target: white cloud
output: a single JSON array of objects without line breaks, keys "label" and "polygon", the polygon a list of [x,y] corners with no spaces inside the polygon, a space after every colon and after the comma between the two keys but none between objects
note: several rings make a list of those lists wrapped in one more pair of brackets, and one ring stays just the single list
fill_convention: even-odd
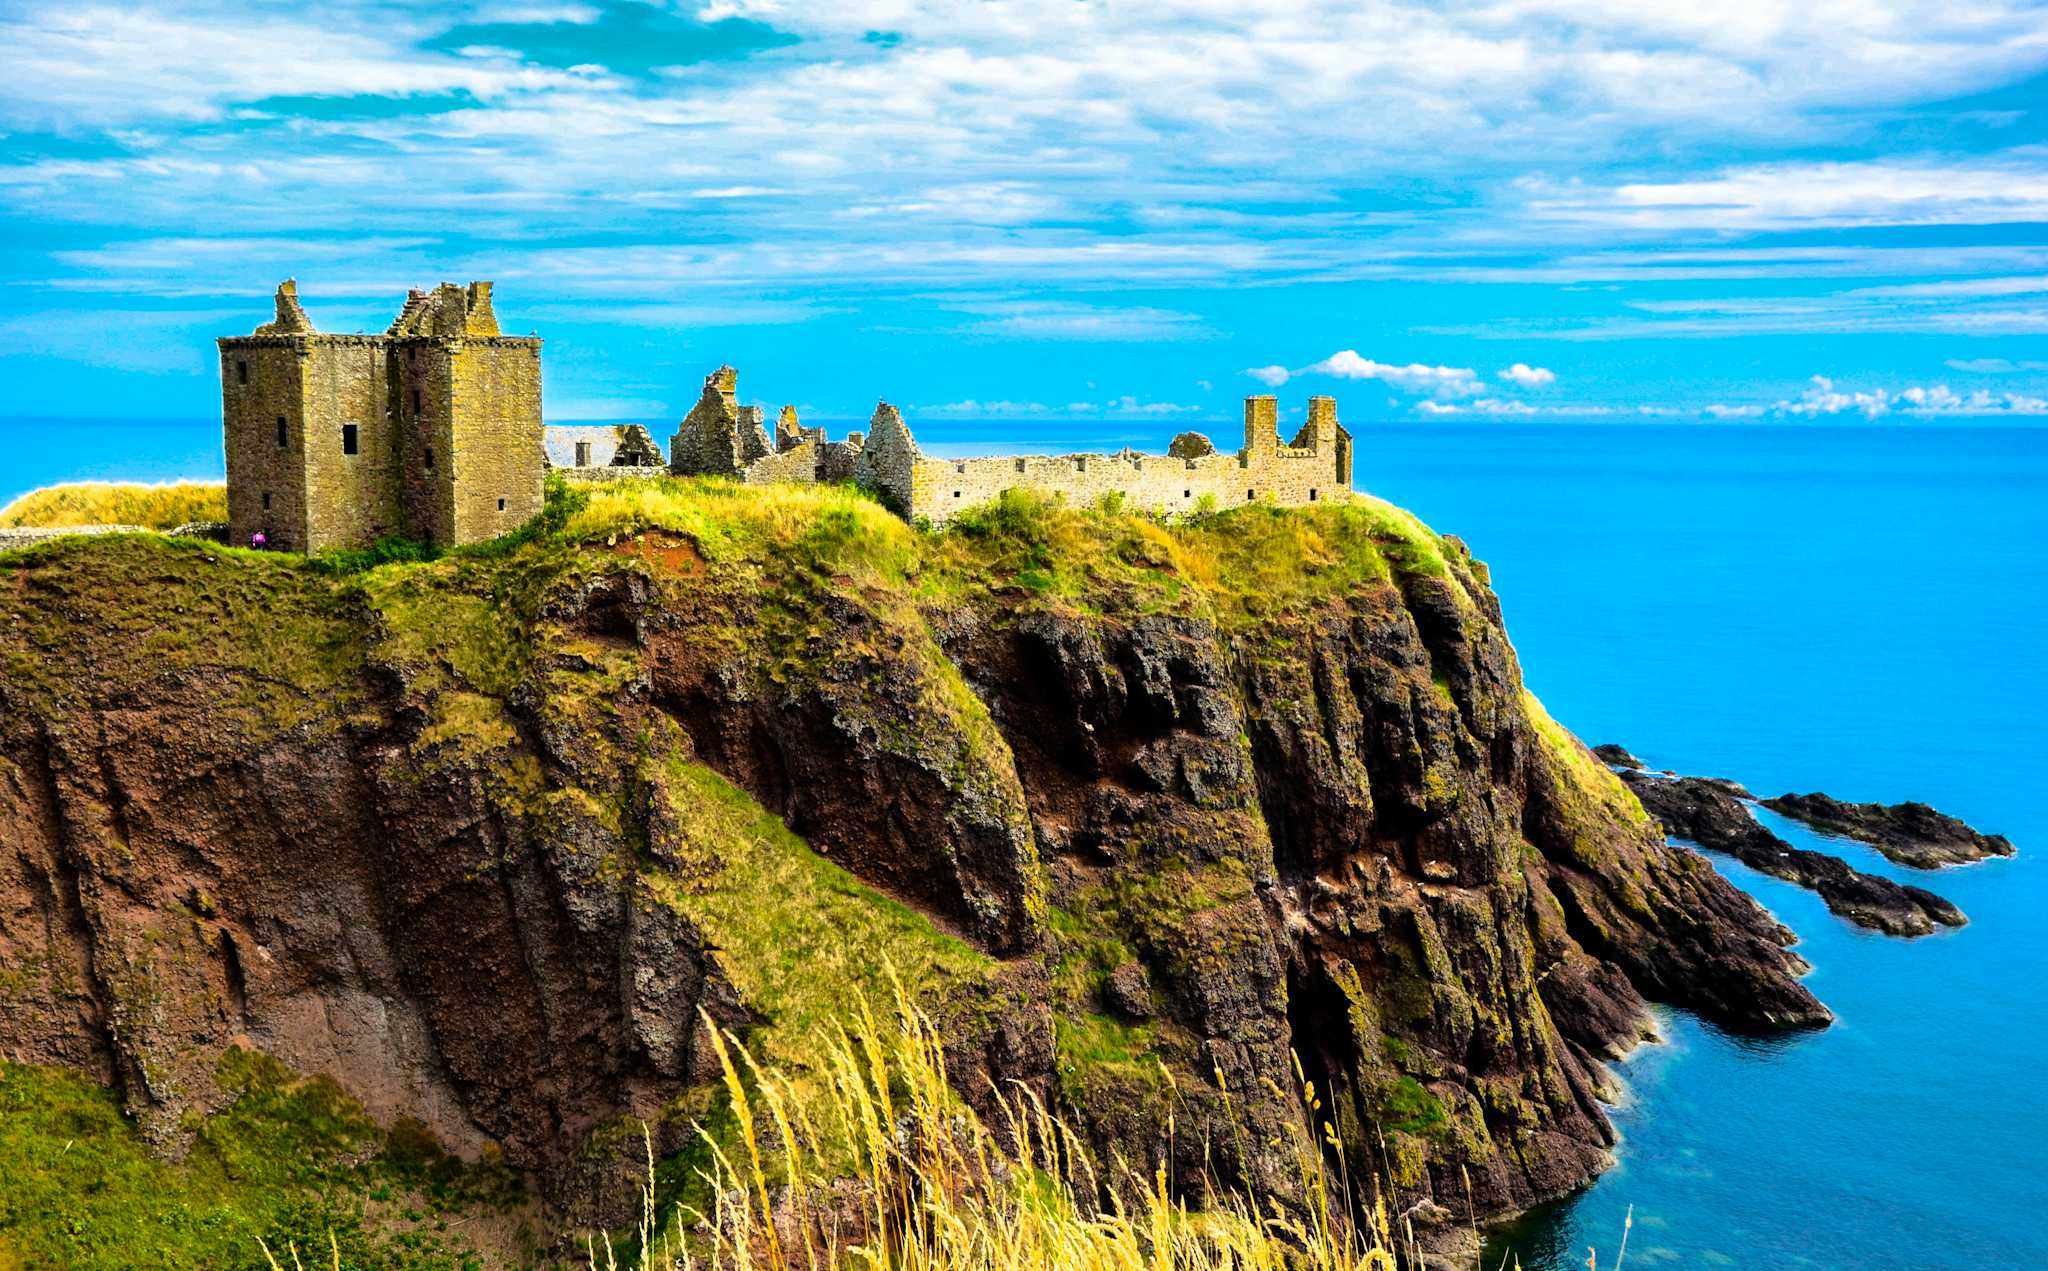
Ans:
[{"label": "white cloud", "polygon": [[1526,389],[1546,386],[1554,383],[1556,379],[1555,373],[1546,368],[1533,367],[1521,362],[1517,362],[1497,373],[1497,378]]},{"label": "white cloud", "polygon": [[1962,395],[1945,385],[1912,386],[1896,391],[1880,388],[1844,392],[1827,376],[1815,375],[1797,400],[1780,401],[1772,410],[1777,414],[1812,418],[1856,413],[1874,419],[1896,412],[1920,416],[1958,415],[1975,416],[2012,415],[2029,416],[2048,415],[2048,398],[1980,389]]},{"label": "white cloud", "polygon": [[1732,419],[1755,418],[1765,413],[1766,407],[1759,404],[1748,404],[1730,405],[1719,403],[1714,403],[1704,407],[1704,413],[1718,419]]},{"label": "white cloud", "polygon": [[1246,369],[1246,374],[1268,387],[1278,387],[1285,384],[1292,375],[1287,368],[1277,364]]},{"label": "white cloud", "polygon": [[2022,372],[2037,372],[2048,371],[2048,361],[2030,360],[2014,361],[2007,358],[1948,359],[1944,364],[1951,369],[1974,374],[2006,374]]},{"label": "white cloud", "polygon": [[1417,363],[1401,365],[1378,362],[1347,348],[1303,369],[1299,374],[1322,374],[1351,380],[1375,380],[1405,392],[1431,394],[1438,397],[1454,397],[1474,395],[1482,391],[1479,377],[1473,369]]},{"label": "white cloud", "polygon": [[1702,177],[1596,186],[1532,177],[1520,182],[1530,214],[1538,219],[1650,231],[1697,230],[1750,231],[1877,226],[2005,223],[2048,220],[2048,147],[2028,145],[1981,156],[1782,162],[1727,169]]},{"label": "white cloud", "polygon": [[906,413],[934,417],[983,417],[1006,418],[1045,414],[1049,409],[1044,403],[1001,400],[984,401],[973,399],[932,405],[908,405],[903,408]]},{"label": "white cloud", "polygon": [[985,316],[962,329],[969,333],[1022,339],[1127,342],[1152,342],[1203,338],[1210,334],[1198,315],[1151,307],[1116,307],[1052,301],[963,302],[949,307]]}]

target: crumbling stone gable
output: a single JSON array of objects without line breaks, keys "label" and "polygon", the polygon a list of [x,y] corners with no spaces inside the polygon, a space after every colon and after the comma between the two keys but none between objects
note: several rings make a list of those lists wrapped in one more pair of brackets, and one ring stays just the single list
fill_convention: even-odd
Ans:
[{"label": "crumbling stone gable", "polygon": [[541,449],[539,339],[501,336],[487,281],[411,292],[392,326],[381,336],[319,334],[300,307],[293,279],[278,288],[275,317],[249,336],[220,339],[224,443],[228,458],[230,542],[247,543],[259,532],[271,547],[301,551],[363,545],[396,533],[447,546],[495,537],[539,512],[545,460]]},{"label": "crumbling stone gable", "polygon": [[797,412],[794,406],[785,404],[777,417],[775,447],[777,451],[785,451],[799,444],[802,438]]},{"label": "crumbling stone gable", "polygon": [[743,463],[736,395],[736,370],[723,364],[706,378],[699,400],[682,421],[670,442],[670,468],[676,475],[738,475]]},{"label": "crumbling stone gable", "polygon": [[886,402],[880,402],[873,414],[855,467],[855,478],[859,483],[880,493],[898,510],[907,516],[912,515],[918,500],[918,476],[925,462],[915,441],[897,409]]},{"label": "crumbling stone gable", "polygon": [[762,407],[737,405],[737,375],[732,367],[723,365],[707,377],[699,400],[683,420],[670,444],[670,470],[678,475],[728,475],[748,484],[853,480],[861,447],[860,434],[853,434],[847,442],[828,442],[823,428],[801,426],[793,406],[782,407],[772,439],[768,432]]}]

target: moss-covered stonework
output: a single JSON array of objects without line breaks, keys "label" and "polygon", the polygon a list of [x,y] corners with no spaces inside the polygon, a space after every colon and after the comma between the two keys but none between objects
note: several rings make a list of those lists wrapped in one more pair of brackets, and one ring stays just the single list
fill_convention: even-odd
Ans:
[{"label": "moss-covered stonework", "polygon": [[231,1104],[219,1057],[242,1045],[338,1083],[379,1123],[415,1116],[460,1155],[502,1151],[571,1222],[626,1217],[640,1122],[673,1154],[721,1107],[703,1020],[744,1031],[799,1071],[822,1028],[887,983],[886,962],[943,1021],[964,1096],[1013,1079],[1057,1103],[1100,1164],[1163,1165],[1190,1191],[1247,1178],[1283,1196],[1299,1181],[1278,1142],[1306,1116],[1292,1056],[1318,1091],[1358,1174],[1382,1173],[1404,1207],[1425,1194],[1457,1213],[1514,1209],[1576,1186],[1605,1159],[1599,1057],[1643,1035],[1645,994],[1752,1029],[1823,1022],[1781,929],[1692,853],[1666,846],[1629,795],[1526,695],[1484,571],[1462,547],[1375,500],[1293,509],[1256,506],[1173,524],[1011,492],[929,534],[847,488],[665,479],[568,488],[520,534],[426,562],[283,556],[142,535],[59,541],[0,555],[0,961],[0,1016],[22,1059],[76,1067],[111,1085],[148,1140],[172,1157],[194,1146],[193,1120]]}]

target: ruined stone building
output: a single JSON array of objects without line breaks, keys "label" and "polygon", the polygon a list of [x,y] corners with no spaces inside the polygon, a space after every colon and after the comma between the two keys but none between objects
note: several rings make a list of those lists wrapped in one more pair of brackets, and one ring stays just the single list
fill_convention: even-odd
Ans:
[{"label": "ruined stone building", "polygon": [[544,431],[544,447],[548,468],[573,478],[600,478],[612,474],[641,476],[666,467],[662,452],[649,430],[640,424],[609,424],[605,425],[548,425]]},{"label": "ruined stone building", "polygon": [[748,484],[854,480],[863,437],[853,432],[845,442],[827,442],[822,428],[800,426],[794,407],[782,407],[773,437],[768,433],[762,408],[737,404],[736,370],[723,365],[706,378],[701,395],[670,441],[670,469],[678,475],[728,475]]},{"label": "ruined stone building", "polygon": [[430,292],[413,290],[390,328],[380,336],[318,333],[300,306],[294,280],[285,280],[276,293],[275,318],[246,336],[219,339],[231,543],[246,544],[259,532],[271,547],[297,551],[364,545],[395,533],[442,546],[485,540],[517,527],[540,511],[544,471],[539,338],[503,336],[493,311],[490,283],[442,284]]},{"label": "ruined stone building", "polygon": [[1136,453],[941,459],[924,456],[896,407],[880,403],[866,433],[851,433],[845,442],[827,442],[822,429],[798,427],[794,410],[786,406],[771,439],[759,408],[736,405],[736,371],[723,365],[706,380],[702,396],[672,439],[670,461],[674,473],[729,475],[746,482],[854,480],[883,494],[908,517],[940,523],[1011,488],[1031,489],[1084,505],[1115,494],[1131,509],[1165,514],[1217,510],[1261,501],[1290,505],[1349,499],[1352,481],[1352,439],[1338,421],[1333,397],[1311,397],[1307,421],[1286,446],[1279,441],[1276,398],[1258,395],[1244,400],[1244,445],[1234,453],[1220,453],[1202,433],[1182,433],[1164,456]]}]

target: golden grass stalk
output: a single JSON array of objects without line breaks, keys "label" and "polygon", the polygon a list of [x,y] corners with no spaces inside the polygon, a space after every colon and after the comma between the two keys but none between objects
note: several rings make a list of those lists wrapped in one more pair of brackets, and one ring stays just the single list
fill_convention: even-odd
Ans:
[{"label": "golden grass stalk", "polygon": [[[802,1078],[756,1061],[735,1038],[710,1025],[744,1152],[711,1151],[709,1213],[675,1206],[665,1220],[655,1212],[651,1150],[632,1271],[1248,1271],[1399,1271],[1421,1265],[1410,1240],[1397,1252],[1384,1204],[1354,1204],[1345,1178],[1331,1176],[1320,1144],[1307,1136],[1296,1145],[1303,1199],[1286,1204],[1243,1187],[1196,1211],[1177,1195],[1164,1160],[1143,1173],[1118,1161],[1102,1188],[1074,1134],[1026,1088],[989,1092],[998,1134],[952,1088],[939,1032],[897,984],[892,1018],[881,1020],[864,1004]],[[616,1271],[620,1265],[609,1241],[586,1245],[590,1271]],[[819,1163],[828,1158],[852,1165],[826,1178]]]}]

